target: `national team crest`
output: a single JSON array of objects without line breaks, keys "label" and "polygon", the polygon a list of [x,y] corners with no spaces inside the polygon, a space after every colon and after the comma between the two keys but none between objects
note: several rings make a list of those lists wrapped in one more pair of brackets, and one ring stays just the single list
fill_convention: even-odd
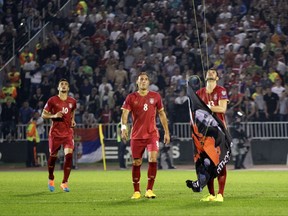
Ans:
[{"label": "national team crest", "polygon": [[217,98],[217,94],[214,94],[213,99],[215,101],[216,101],[218,97]]},{"label": "national team crest", "polygon": [[68,103],[70,104],[68,105],[71,110],[73,106],[72,103]]},{"label": "national team crest", "polygon": [[150,98],[149,100],[150,104],[154,104],[155,101],[154,98]]}]

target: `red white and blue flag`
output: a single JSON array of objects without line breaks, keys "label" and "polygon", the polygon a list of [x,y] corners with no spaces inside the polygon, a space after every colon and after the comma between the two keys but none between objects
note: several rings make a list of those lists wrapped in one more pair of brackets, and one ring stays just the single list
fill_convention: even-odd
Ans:
[{"label": "red white and blue flag", "polygon": [[82,146],[82,153],[80,157],[79,159],[78,157],[78,163],[93,163],[102,160],[102,149],[100,131],[99,127],[95,128],[75,128],[74,132],[75,136],[75,146],[77,149],[77,144],[81,146]]}]

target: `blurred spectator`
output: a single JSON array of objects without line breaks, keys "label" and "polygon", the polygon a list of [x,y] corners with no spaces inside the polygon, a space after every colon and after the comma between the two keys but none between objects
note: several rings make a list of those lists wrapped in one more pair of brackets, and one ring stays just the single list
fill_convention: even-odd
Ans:
[{"label": "blurred spectator", "polygon": [[259,83],[265,88],[269,86],[272,86],[273,85],[272,81],[268,78],[268,76],[267,72],[263,72],[262,76]]},{"label": "blurred spectator", "polygon": [[91,66],[94,71],[96,67],[97,67],[99,63],[99,56],[96,54],[95,49],[94,47],[89,47],[88,52],[85,56],[85,58],[87,61],[87,65]]},{"label": "blurred spectator", "polygon": [[50,95],[51,82],[50,84],[48,77],[44,76],[42,79],[42,81],[40,85],[41,91],[43,95],[43,101],[47,101]]},{"label": "blurred spectator", "polygon": [[116,105],[113,111],[111,119],[112,123],[117,123],[118,121],[118,124],[121,120],[122,111],[121,108],[122,104],[121,106]]},{"label": "blurred spectator", "polygon": [[256,87],[256,91],[252,96],[252,97],[255,102],[256,106],[256,120],[259,121],[266,121],[268,119],[268,115],[265,101],[264,100],[263,90],[262,86],[258,84]]},{"label": "blurred spectator", "polygon": [[79,68],[80,71],[82,71],[84,77],[90,82],[92,82],[93,70],[93,68],[92,67],[88,65],[87,59],[83,58],[85,59],[82,59],[82,64]]},{"label": "blurred spectator", "polygon": [[88,110],[85,110],[82,116],[82,123],[84,124],[85,128],[90,128],[94,126],[94,124],[98,123],[97,122],[97,120],[95,118],[93,113],[89,113]]},{"label": "blurred spectator", "polygon": [[275,83],[276,79],[280,79],[280,75],[279,77],[278,71],[277,73],[274,67],[273,69],[273,66],[270,66],[268,72],[268,76],[270,80],[274,83]]},{"label": "blurred spectator", "polygon": [[36,61],[35,68],[35,69],[30,72],[31,80],[31,82],[30,93],[33,94],[35,93],[36,89],[40,87],[41,85],[42,78],[43,72],[40,65]]},{"label": "blurred spectator", "polygon": [[28,124],[31,118],[33,117],[34,113],[34,108],[33,110],[31,106],[30,108],[30,105],[28,101],[24,101],[20,109],[19,110],[19,123],[22,124]]},{"label": "blurred spectator", "polygon": [[51,61],[50,57],[48,57],[45,59],[45,63],[42,65],[42,69],[43,73],[42,75],[48,78],[49,81],[52,81],[53,75],[56,68],[56,64],[55,66]]},{"label": "blurred spectator", "polygon": [[75,92],[74,97],[76,101],[75,117],[75,121],[77,124],[81,124],[82,122],[82,114],[83,114],[85,110],[84,102],[81,98],[80,100],[80,96],[79,93]]},{"label": "blurred spectator", "polygon": [[[174,74],[175,69],[180,67],[179,66],[176,62],[175,59],[176,58],[170,57],[166,63],[165,64],[163,69],[164,69],[166,76],[172,77]],[[165,63],[165,60],[164,61]]]},{"label": "blurred spectator", "polygon": [[27,46],[26,46],[22,49],[24,50],[20,53],[19,58],[21,66],[25,65],[24,64],[27,60],[26,56],[27,57],[28,56],[30,57],[30,61],[33,61],[34,59],[34,54],[31,52],[29,47]]},{"label": "blurred spectator", "polygon": [[100,85],[101,85],[103,79],[103,75],[101,71],[100,72],[100,67],[96,67],[94,70],[93,77],[92,75],[93,81],[94,86],[97,88],[98,91]]},{"label": "blurred spectator", "polygon": [[190,117],[184,114],[188,112],[188,97],[186,96],[186,92],[185,90],[181,90],[178,97],[176,97],[174,102],[175,104],[175,113],[177,113],[175,120],[175,122],[188,122]]},{"label": "blurred spectator", "polygon": [[155,79],[151,79],[149,87],[149,90],[152,91],[158,92],[159,91],[159,87],[157,85],[155,81]]},{"label": "blurred spectator", "polygon": [[181,90],[181,85],[180,81],[184,78],[183,77],[180,73],[180,68],[178,67],[177,66],[174,70],[173,74],[171,78],[170,84],[173,85],[175,85],[177,90]]},{"label": "blurred spectator", "polygon": [[12,103],[16,102],[16,98],[18,94],[17,91],[16,87],[12,86],[13,85],[9,82],[7,82],[2,88],[0,91],[0,103],[6,102],[8,98]]},{"label": "blurred spectator", "polygon": [[93,113],[96,119],[98,119],[100,114],[99,111],[100,113],[100,97],[98,93],[98,89],[95,87],[93,87],[91,91],[90,95],[88,95],[87,100],[87,108],[89,113]]},{"label": "blurred spectator", "polygon": [[2,128],[3,138],[6,139],[10,140],[10,141],[15,138],[16,132],[16,125],[18,122],[18,112],[17,105],[9,98],[5,100],[7,101],[3,103],[2,104],[2,110],[1,114]]},{"label": "blurred spectator", "polygon": [[83,101],[86,103],[87,100],[92,90],[93,86],[86,77],[83,81],[83,84],[81,85],[79,91],[80,89],[80,95]]},{"label": "blurred spectator", "polygon": [[114,86],[117,87],[117,86],[121,87],[125,87],[129,83],[127,71],[125,70],[123,66],[123,62],[120,62],[118,66],[118,70],[117,68],[115,71]]},{"label": "blurred spectator", "polygon": [[244,117],[245,121],[250,122],[252,122],[256,120],[256,105],[254,101],[251,97],[244,96],[243,101],[244,102],[240,104],[240,112],[244,114]]},{"label": "blurred spectator", "polygon": [[112,112],[108,105],[109,104],[105,104],[103,107],[103,109],[100,116],[100,122],[104,124],[111,123],[112,119]]},{"label": "blurred spectator", "polygon": [[38,165],[37,154],[37,150],[36,148],[39,143],[40,143],[40,139],[37,128],[36,123],[36,119],[34,118],[32,118],[29,122],[27,126],[26,132],[27,148],[27,154],[26,163],[26,167],[36,167],[40,165]]},{"label": "blurred spectator", "polygon": [[31,85],[31,73],[33,73],[36,68],[36,61],[32,60],[30,56],[26,56],[25,58],[25,62],[24,62],[22,70],[23,70],[24,76],[24,81],[22,82],[23,86],[23,91],[27,94],[25,95],[29,95],[29,93]]},{"label": "blurred spectator", "polygon": [[56,67],[53,74],[54,84],[57,85],[58,81],[63,78],[67,80],[70,80],[70,74],[67,68],[64,64],[64,61],[60,59],[57,63]]},{"label": "blurred spectator", "polygon": [[82,21],[82,19],[80,15],[79,14],[78,19],[82,24],[79,30],[79,33],[81,37],[90,37],[94,35],[96,30],[94,25],[93,24],[89,19],[89,17],[85,16],[84,21]]},{"label": "blurred spectator", "polygon": [[107,82],[107,78],[105,77],[103,77],[102,80],[102,82],[99,86],[98,91],[100,95],[100,96],[104,94],[106,86],[108,89],[109,87],[110,92],[111,90],[112,92],[113,88],[111,84]]},{"label": "blurred spectator", "polygon": [[110,58],[114,59],[119,60],[119,51],[118,53],[115,49],[115,44],[111,43],[113,44],[110,44],[110,49],[106,51],[105,51],[103,59],[105,60],[108,59],[112,59]]},{"label": "blurred spectator", "polygon": [[275,86],[273,86],[271,90],[272,90],[272,92],[277,94],[279,98],[280,96],[281,98],[282,92],[286,89],[281,85],[281,81],[282,82],[280,78],[276,78],[275,81]]},{"label": "blurred spectator", "polygon": [[238,111],[239,113],[240,109],[240,106],[243,101],[243,96],[239,91],[239,86],[236,84],[234,84],[228,94],[229,94],[229,102],[227,106],[227,108],[226,115],[229,116],[230,122],[236,117]]},{"label": "blurred spectator", "polygon": [[287,121],[288,119],[288,97],[287,92],[288,91],[284,90],[281,95],[279,99],[279,120],[283,122],[283,121]]},{"label": "blurred spectator", "polygon": [[18,72],[15,65],[13,65],[7,75],[8,75],[8,79],[7,81],[11,83],[11,85],[17,88],[20,88],[21,86],[21,76],[19,70]]},{"label": "blurred spectator", "polygon": [[33,109],[36,109],[37,105],[38,105],[39,101],[44,101],[44,94],[43,96],[42,91],[40,87],[37,87],[35,93],[31,96],[30,96],[31,98],[29,102],[29,103]]},{"label": "blurred spectator", "polygon": [[107,106],[108,104],[109,109],[112,109],[113,108],[115,104],[114,97],[113,98],[114,92],[107,86],[105,86],[104,91],[104,92],[100,94],[100,104],[101,108],[104,108],[106,104]]},{"label": "blurred spectator", "polygon": [[275,93],[271,91],[271,86],[267,86],[265,90],[266,92],[264,96],[264,100],[266,104],[265,108],[266,106],[268,116],[267,120],[270,121],[278,121],[279,119],[278,113],[279,109],[279,96]]},{"label": "blurred spectator", "polygon": [[108,82],[112,84],[114,82],[115,78],[115,71],[118,63],[117,59],[114,59],[116,58],[112,56],[107,59],[106,58],[105,66],[106,70],[105,77],[106,77]]},{"label": "blurred spectator", "polygon": [[125,89],[120,86],[119,85],[114,93],[113,97],[115,102],[115,106],[120,106],[120,107],[122,106],[124,102],[126,97],[126,93]]}]

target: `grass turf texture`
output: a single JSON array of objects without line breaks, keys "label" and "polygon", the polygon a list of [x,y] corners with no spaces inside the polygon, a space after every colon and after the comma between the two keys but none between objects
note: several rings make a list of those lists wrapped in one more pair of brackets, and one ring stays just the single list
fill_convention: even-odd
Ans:
[{"label": "grass turf texture", "polygon": [[[194,193],[186,187],[185,183],[186,179],[195,179],[195,170],[162,170],[158,172],[157,179],[154,187],[154,191],[157,195],[157,199],[147,199],[143,197],[139,200],[131,200],[130,198],[133,192],[132,187],[130,170],[122,171],[100,171],[72,170],[69,187],[71,192],[67,193],[62,191],[59,186],[62,179],[62,171],[55,171],[55,192],[48,191],[47,184],[47,171],[8,171],[0,172],[0,215],[6,216],[13,215],[42,216],[73,215],[77,216],[84,215],[114,215],[118,216],[123,215],[155,215],[159,216],[164,215],[183,216],[194,215],[262,215],[287,215],[288,205],[288,189],[287,185],[288,175],[288,171],[263,171],[247,170],[243,171],[229,170],[227,179],[224,203],[208,203],[199,201],[201,197],[207,193],[207,188],[201,193]],[[142,194],[144,196],[147,178],[146,169],[142,169],[141,186]],[[215,189],[218,189],[216,180]]]}]

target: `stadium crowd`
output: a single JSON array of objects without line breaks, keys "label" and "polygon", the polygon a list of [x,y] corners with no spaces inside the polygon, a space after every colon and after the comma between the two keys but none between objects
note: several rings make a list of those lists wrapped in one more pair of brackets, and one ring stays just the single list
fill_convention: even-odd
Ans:
[{"label": "stadium crowd", "polygon": [[[135,78],[138,72],[147,71],[151,77],[151,90],[161,92],[170,125],[174,122],[187,122],[189,118],[186,112],[187,106],[187,98],[185,90],[186,78],[197,73],[203,81],[203,71],[210,65],[217,69],[220,77],[218,84],[224,86],[229,93],[230,102],[227,110],[228,123],[232,121],[238,111],[243,112],[245,121],[288,121],[288,74],[287,70],[288,58],[288,2],[284,0],[208,0],[202,5],[200,0],[157,0],[144,0],[140,1],[130,0],[102,0],[78,1],[70,15],[65,17],[55,11],[55,1],[23,1],[9,0],[1,7],[0,42],[2,59],[7,53],[3,45],[10,37],[12,25],[21,25],[21,20],[31,18],[23,9],[18,11],[19,4],[36,13],[47,7],[45,21],[53,22],[53,30],[47,34],[45,39],[32,49],[27,46],[19,55],[20,64],[1,72],[1,119],[4,136],[15,133],[16,124],[27,124],[35,113],[41,113],[44,105],[48,98],[57,93],[56,87],[59,79],[64,78],[70,81],[70,95],[77,99],[76,122],[89,126],[94,123],[119,123],[121,115],[121,107],[127,94],[136,89]],[[38,28],[33,29],[35,34],[40,28],[40,23]],[[17,33],[16,38],[21,37],[21,33]]]}]

